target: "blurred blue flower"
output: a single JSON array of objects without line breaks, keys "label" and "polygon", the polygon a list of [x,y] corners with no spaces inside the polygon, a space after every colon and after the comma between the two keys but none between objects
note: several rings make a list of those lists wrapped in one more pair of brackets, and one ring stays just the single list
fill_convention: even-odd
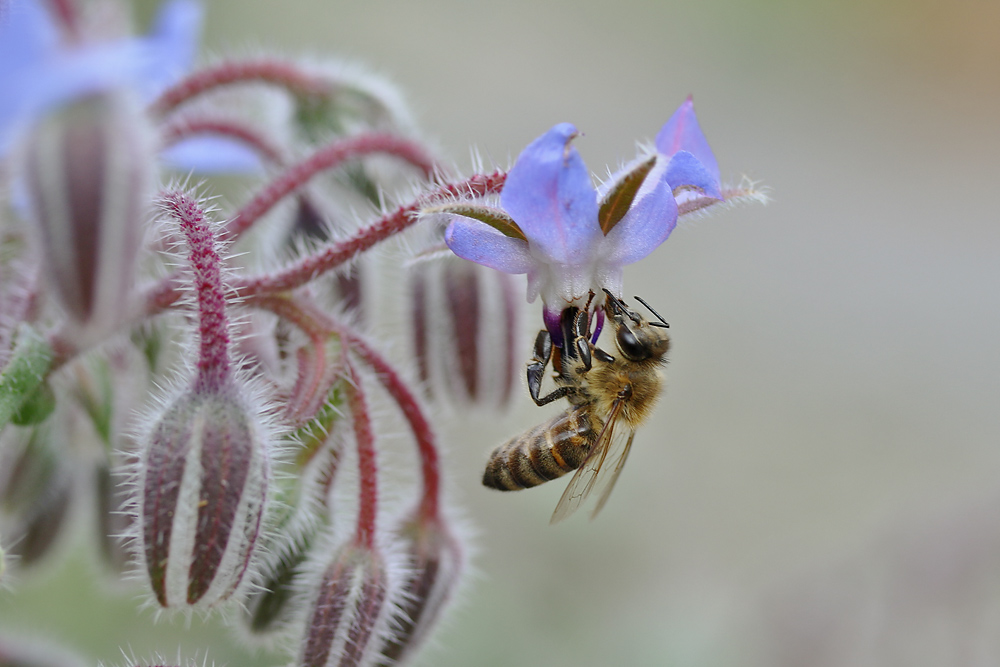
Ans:
[{"label": "blurred blue flower", "polygon": [[92,94],[119,89],[133,90],[142,99],[149,99],[189,69],[194,57],[199,37],[202,11],[198,4],[189,0],[173,0],[162,7],[148,37],[132,37],[100,42],[62,39],[59,28],[44,8],[34,0],[20,0],[12,3],[0,18],[0,157],[8,152],[20,125],[47,112]]},{"label": "blurred blue flower", "polygon": [[[23,135],[23,127],[48,113],[94,94],[125,91],[144,103],[149,101],[188,71],[194,62],[200,37],[203,14],[201,5],[193,0],[172,0],[161,7],[147,36],[90,42],[84,35],[67,40],[44,6],[36,0],[14,0],[0,16],[0,159],[10,152],[16,137]],[[254,154],[241,144],[215,137],[193,137],[168,148],[160,157],[173,166],[205,172],[220,171],[244,171],[260,168],[260,163]]]}]

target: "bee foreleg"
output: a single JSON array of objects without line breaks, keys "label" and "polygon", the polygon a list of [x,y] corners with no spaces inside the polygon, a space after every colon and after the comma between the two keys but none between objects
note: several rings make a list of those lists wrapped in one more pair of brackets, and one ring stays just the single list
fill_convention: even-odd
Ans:
[{"label": "bee foreleg", "polygon": [[589,371],[592,365],[589,339],[590,335],[588,313],[575,308],[564,309],[562,325],[564,338],[564,349],[567,357],[579,359],[585,371]]},{"label": "bee foreleg", "polygon": [[542,383],[545,376],[545,370],[550,360],[552,353],[552,346],[551,337],[547,330],[542,329],[537,335],[534,348],[534,357],[527,367],[526,375],[530,395],[536,405],[542,406],[574,392],[572,387],[560,387],[544,397],[540,396]]},{"label": "bee foreleg", "polygon": [[601,349],[594,346],[593,351],[593,356],[599,360],[606,363],[612,363],[615,361],[615,357]]}]

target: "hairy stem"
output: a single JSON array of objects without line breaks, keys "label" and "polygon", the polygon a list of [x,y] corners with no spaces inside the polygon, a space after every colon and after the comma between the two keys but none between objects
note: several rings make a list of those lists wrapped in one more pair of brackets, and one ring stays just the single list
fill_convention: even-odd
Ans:
[{"label": "hairy stem", "polygon": [[190,137],[205,134],[225,136],[240,142],[252,149],[265,161],[277,166],[284,165],[287,160],[283,151],[254,127],[238,119],[188,116],[184,116],[172,120],[165,124],[161,132],[162,140],[165,146],[170,146]]},{"label": "hairy stem", "polygon": [[338,166],[349,160],[376,153],[382,153],[395,156],[411,164],[421,170],[425,177],[430,177],[434,170],[434,162],[419,143],[387,133],[366,133],[344,139],[339,139],[319,150],[304,160],[289,167],[241,208],[227,226],[226,233],[232,237],[238,237],[286,196],[304,186],[312,178],[322,172]]},{"label": "hairy stem", "polygon": [[386,359],[358,333],[342,322],[336,321],[302,301],[280,296],[261,296],[248,299],[248,305],[268,310],[290,321],[311,337],[322,333],[340,336],[343,345],[364,361],[375,373],[380,382],[399,407],[414,436],[421,465],[423,487],[419,511],[421,517],[427,520],[438,520],[440,508],[440,467],[439,454],[434,431],[419,400],[390,362]]},{"label": "hairy stem", "polygon": [[[439,198],[461,195],[481,196],[498,193],[501,189],[506,177],[506,172],[498,171],[491,174],[477,174],[462,182],[447,184],[409,204],[400,207],[359,231],[352,238],[329,244],[304,257],[282,271],[262,276],[240,278],[232,285],[238,297],[262,296],[284,292],[306,284],[326,272],[333,270],[382,241],[408,228],[416,222],[416,213],[429,202]],[[172,307],[182,295],[181,286],[178,275],[170,275],[148,290],[143,299],[147,317]]]},{"label": "hairy stem", "polygon": [[169,213],[177,219],[189,246],[189,258],[197,301],[199,317],[199,337],[200,345],[195,391],[221,391],[231,379],[228,320],[226,313],[226,302],[221,275],[221,261],[215,246],[215,238],[202,209],[193,199],[180,192],[168,192],[162,199],[163,205]]},{"label": "hairy stem", "polygon": [[238,83],[265,83],[283,88],[293,95],[304,97],[327,94],[330,85],[324,80],[305,71],[293,63],[274,59],[262,59],[250,61],[227,61],[194,73],[166,90],[151,104],[150,111],[155,115],[163,115],[173,110],[183,103],[214,89]]},{"label": "hairy stem", "polygon": [[487,175],[477,175],[460,184],[442,186],[434,194],[402,207],[358,232],[353,238],[330,244],[303,258],[280,272],[262,276],[241,278],[233,286],[242,297],[287,291],[308,283],[320,275],[336,268],[383,240],[400,232],[414,224],[417,219],[416,214],[425,203],[435,195],[440,196],[454,195],[469,189],[479,195],[500,191],[506,175],[503,171]]},{"label": "hairy stem", "polygon": [[345,364],[347,376],[351,384],[347,398],[352,417],[358,454],[359,478],[359,506],[355,539],[358,545],[370,550],[374,551],[377,513],[378,475],[374,437],[368,408],[360,377],[348,360]]}]

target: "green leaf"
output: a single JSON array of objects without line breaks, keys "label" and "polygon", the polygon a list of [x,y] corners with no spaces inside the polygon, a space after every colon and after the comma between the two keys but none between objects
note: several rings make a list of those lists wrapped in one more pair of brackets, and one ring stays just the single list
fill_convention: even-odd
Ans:
[{"label": "green leaf", "polygon": [[658,157],[654,156],[638,165],[615,185],[606,195],[600,206],[599,213],[599,223],[605,236],[618,224],[631,207],[638,192],[647,176],[655,164]]},{"label": "green leaf", "polygon": [[25,402],[38,390],[51,366],[53,359],[53,351],[43,337],[27,324],[23,324],[18,328],[14,349],[8,364],[0,374],[0,429],[9,423]]},{"label": "green leaf", "polygon": [[515,221],[502,210],[494,207],[468,204],[448,204],[424,209],[423,213],[443,213],[460,215],[480,221],[492,227],[506,236],[527,242],[527,238]]},{"label": "green leaf", "polygon": [[20,426],[28,426],[38,424],[45,420],[54,410],[56,406],[56,400],[55,395],[48,382],[41,382],[32,393],[25,398],[11,417],[11,423]]}]

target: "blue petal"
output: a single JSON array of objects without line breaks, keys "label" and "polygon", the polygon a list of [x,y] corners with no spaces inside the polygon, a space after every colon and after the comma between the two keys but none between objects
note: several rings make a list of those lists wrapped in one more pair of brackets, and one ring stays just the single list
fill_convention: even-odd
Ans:
[{"label": "blue petal", "polygon": [[174,169],[205,174],[234,173],[260,173],[263,169],[263,165],[257,153],[243,144],[224,138],[212,136],[200,136],[186,139],[171,146],[160,153],[161,159]]},{"label": "blue petal", "polygon": [[174,0],[163,5],[156,17],[149,37],[145,40],[156,53],[154,60],[155,69],[149,74],[155,79],[144,83],[153,95],[175,81],[193,66],[200,39],[204,13],[200,4],[191,0]]},{"label": "blue petal", "polygon": [[578,153],[569,143],[577,134],[576,128],[567,122],[552,128],[525,148],[508,174],[501,196],[501,204],[522,229],[534,250],[553,260],[566,263],[578,263],[586,261],[594,244],[602,235],[597,220],[598,209],[596,193],[585,165]]},{"label": "blue petal", "polygon": [[720,173],[717,161],[701,129],[694,112],[693,99],[689,96],[662,128],[656,138],[656,147],[659,152],[669,157],[673,156],[679,151],[686,150],[700,161],[716,181],[720,181]]},{"label": "blue petal", "polygon": [[505,273],[517,274],[526,273],[533,267],[534,263],[529,253],[527,243],[521,240],[506,236],[493,228],[479,221],[461,216],[451,216],[451,221],[445,232],[445,241],[449,248],[458,256]]},{"label": "blue petal", "polygon": [[46,61],[50,59],[58,47],[58,32],[49,15],[38,3],[31,0],[24,0],[23,2],[0,4],[0,158],[9,148],[17,129],[17,125],[31,110],[31,99],[28,92],[40,69]]},{"label": "blue petal", "polygon": [[701,161],[688,151],[683,150],[678,152],[671,158],[667,168],[665,179],[673,189],[683,186],[694,186],[700,188],[707,196],[722,200],[721,185],[717,177],[710,172]]},{"label": "blue petal", "polygon": [[28,67],[41,62],[57,48],[59,38],[58,31],[46,10],[35,0],[24,0],[0,5],[0,81],[8,74],[23,71]]},{"label": "blue petal", "polygon": [[58,106],[92,93],[118,88],[128,88],[147,98],[157,93],[183,73],[193,59],[200,31],[201,8],[188,0],[177,0],[165,5],[157,19],[153,34],[147,38],[128,38],[75,47],[60,44],[58,32],[49,15],[34,0],[24,0],[10,7],[6,14],[0,15],[0,157],[9,150],[19,123],[42,114]]},{"label": "blue petal", "polygon": [[678,214],[677,204],[667,180],[662,177],[662,172],[658,169],[648,175],[646,180],[655,184],[649,189],[644,185],[633,205],[622,219],[611,231],[606,238],[606,253],[602,258],[605,266],[620,267],[641,260],[666,240],[675,227]]}]

